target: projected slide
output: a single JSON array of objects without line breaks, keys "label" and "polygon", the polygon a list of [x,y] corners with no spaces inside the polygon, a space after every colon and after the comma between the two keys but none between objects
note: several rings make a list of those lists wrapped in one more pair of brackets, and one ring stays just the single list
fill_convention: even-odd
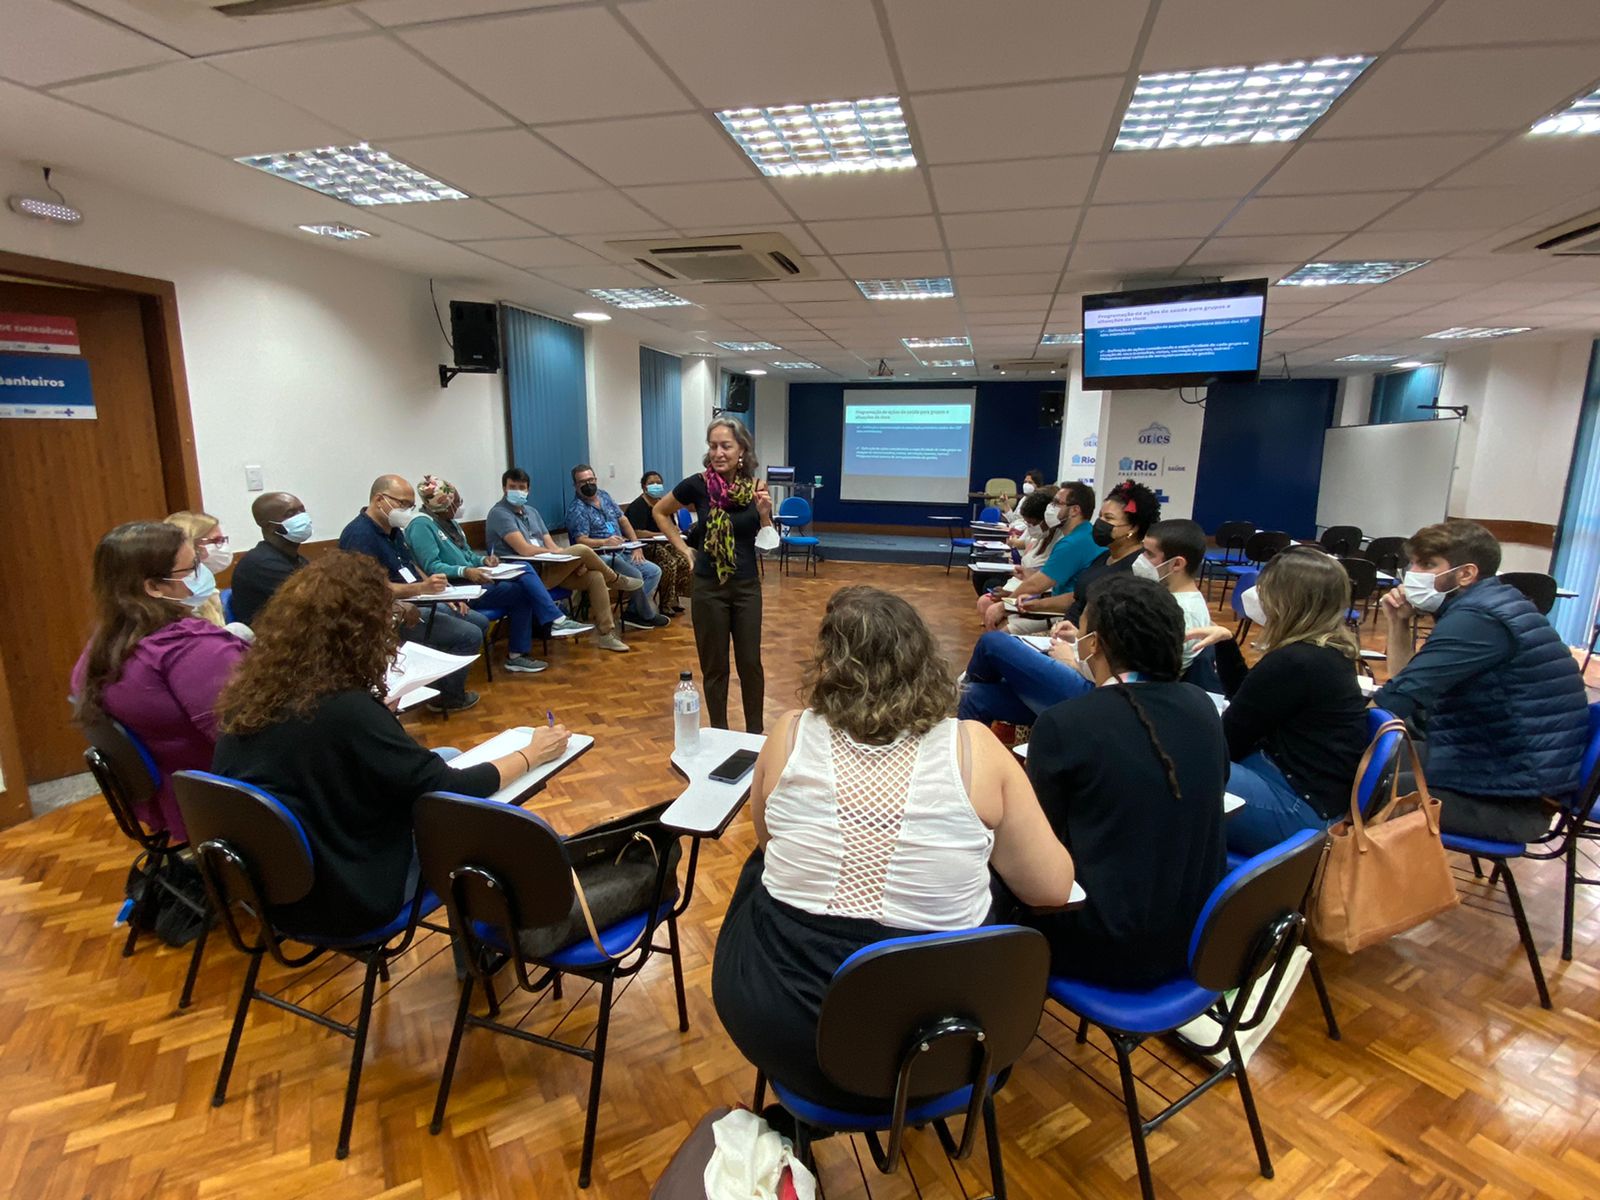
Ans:
[{"label": "projected slide", "polygon": [[971,389],[883,390],[845,391],[840,497],[845,500],[965,504],[969,490],[974,393]]},{"label": "projected slide", "polygon": [[1084,311],[1084,373],[1085,377],[1148,376],[1253,372],[1258,368],[1265,302],[1259,295],[1230,297]]}]

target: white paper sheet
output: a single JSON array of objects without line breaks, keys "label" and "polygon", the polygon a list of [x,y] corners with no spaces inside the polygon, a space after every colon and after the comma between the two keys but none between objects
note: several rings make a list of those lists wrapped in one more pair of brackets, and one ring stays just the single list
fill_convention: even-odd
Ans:
[{"label": "white paper sheet", "polygon": [[496,566],[483,568],[493,579],[500,580],[514,578],[524,573],[526,568],[519,563],[503,562]]},{"label": "white paper sheet", "polygon": [[[503,802],[513,802],[541,780],[554,774],[594,744],[594,738],[588,735],[572,734],[564,754],[556,760],[536,767],[531,771],[512,780],[488,799]],[[531,727],[516,727],[500,733],[451,760],[448,765],[455,769],[462,769],[493,760],[526,748],[531,742],[535,730]]]},{"label": "white paper sheet", "polygon": [[405,696],[473,663],[480,655],[452,655],[419,643],[405,643],[400,648],[387,674],[387,695],[390,700]]},{"label": "white paper sheet", "polygon": [[480,598],[486,589],[477,585],[453,585],[439,592],[425,594],[412,598],[412,603],[451,602],[469,601]]}]

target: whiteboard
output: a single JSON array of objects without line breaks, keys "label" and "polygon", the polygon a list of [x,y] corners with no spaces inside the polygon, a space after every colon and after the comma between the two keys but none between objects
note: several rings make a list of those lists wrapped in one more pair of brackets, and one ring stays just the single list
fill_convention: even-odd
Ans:
[{"label": "whiteboard", "polygon": [[1320,529],[1333,525],[1358,525],[1367,537],[1409,536],[1422,527],[1446,518],[1461,422],[1452,418],[1399,423],[1337,427],[1326,430],[1316,521]]}]

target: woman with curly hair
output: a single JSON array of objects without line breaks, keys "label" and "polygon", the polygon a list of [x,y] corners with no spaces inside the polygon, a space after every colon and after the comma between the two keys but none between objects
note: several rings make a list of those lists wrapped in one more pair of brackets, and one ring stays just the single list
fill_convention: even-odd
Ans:
[{"label": "woman with curly hair", "polygon": [[1214,702],[1199,688],[1180,681],[1184,618],[1175,598],[1157,582],[1118,574],[1102,580],[1091,592],[1076,645],[1076,665],[1093,689],[1045,711],[1033,724],[1027,772],[1049,822],[1077,865],[1088,902],[1071,911],[1028,918],[1050,941],[1054,971],[1114,987],[1143,987],[1180,975],[1186,968],[1189,937],[1202,906],[1226,869],[1222,806],[1228,771],[1227,746]]},{"label": "woman with curly hair", "polygon": [[217,703],[222,730],[212,766],[217,773],[262,788],[290,809],[306,829],[318,869],[309,895],[273,915],[286,927],[332,936],[353,936],[391,919],[410,896],[416,872],[411,813],[416,798],[434,789],[486,797],[537,765],[560,757],[569,737],[565,727],[539,728],[528,748],[459,771],[415,742],[385,705],[386,673],[399,644],[387,574],[373,559],[359,554],[331,551],[287,579],[258,617],[254,648]]},{"label": "woman with curly hair", "polygon": [[[764,728],[764,674],[760,658],[762,599],[755,544],[759,532],[772,526],[772,508],[766,485],[755,478],[758,463],[752,438],[743,423],[732,417],[718,417],[708,428],[704,472],[682,480],[654,506],[655,523],[687,564],[695,578],[690,606],[710,725],[726,729],[730,636],[741,688],[746,731],[759,734]],[[685,507],[693,509],[699,519],[687,544],[677,526],[676,513]]]},{"label": "woman with curly hair", "polygon": [[758,848],[745,865],[718,937],[712,994],[724,1025],[745,1056],[766,1074],[814,1101],[845,1108],[859,1103],[827,1081],[816,1062],[816,1026],[822,997],[838,965],[863,946],[912,931],[962,930],[982,925],[991,913],[990,866],[1024,904],[1065,905],[1073,882],[1073,860],[1051,833],[1023,771],[986,728],[952,718],[957,691],[944,656],[918,611],[899,596],[868,587],[848,587],[831,597],[802,686],[805,709],[782,715],[756,763],[750,798]]},{"label": "woman with curly hair", "polygon": [[225,630],[195,615],[195,608],[207,595],[204,570],[190,535],[176,523],[142,521],[123,524],[103,536],[93,558],[94,630],[72,673],[70,684],[78,723],[88,725],[107,717],[119,721],[145,745],[163,776],[151,805],[137,814],[151,829],[169,831],[174,842],[186,841],[186,831],[170,787],[170,775],[180,769],[203,769],[209,765],[218,735],[214,704],[228,677],[248,651],[247,644]]}]

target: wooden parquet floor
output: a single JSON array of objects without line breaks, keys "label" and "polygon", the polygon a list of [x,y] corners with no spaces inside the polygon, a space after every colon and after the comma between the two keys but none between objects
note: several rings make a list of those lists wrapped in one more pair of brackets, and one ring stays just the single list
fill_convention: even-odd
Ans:
[{"label": "wooden parquet floor", "polygon": [[[574,1196],[587,1065],[483,1030],[468,1032],[444,1133],[426,1132],[456,995],[445,939],[421,937],[378,1000],[349,1159],[333,1157],[349,1042],[261,1004],[253,1007],[226,1105],[208,1106],[244,964],[219,934],[208,953],[191,1011],[175,1011],[187,954],[147,941],[127,960],[112,924],[131,854],[97,798],[0,833],[0,1196],[54,1197],[382,1197],[386,1200]],[[1552,863],[1518,867],[1556,1007],[1541,1011],[1510,918],[1467,907],[1356,958],[1322,957],[1345,1040],[1327,1040],[1310,987],[1302,987],[1250,1068],[1278,1175],[1259,1179],[1234,1085],[1225,1084],[1170,1121],[1149,1143],[1161,1197],[1600,1197],[1600,921],[1594,889],[1581,897],[1575,962],[1559,963],[1559,869]],[[707,1108],[748,1098],[753,1074],[720,1029],[710,998],[711,953],[732,882],[753,841],[747,816],[702,854],[699,890],[682,926],[692,1032],[677,1033],[668,960],[658,957],[617,1003],[591,1195],[599,1200],[643,1197],[677,1145]],[[597,736],[598,746],[533,803],[565,832],[677,792],[667,764],[675,672],[695,664],[687,617],[666,630],[630,635],[637,651],[620,657],[572,643],[554,646],[552,670],[538,677],[499,677],[478,709],[448,721],[411,720],[421,741],[462,746],[553,709],[564,723]],[[1081,1047],[1052,1012],[998,1103],[1013,1195],[1032,1198],[1136,1196],[1133,1160],[1109,1048],[1097,1035]],[[896,588],[926,613],[953,660],[963,663],[976,631],[966,579],[934,568],[828,564],[816,580],[766,574],[765,657],[770,715],[792,703],[800,664],[829,593],[848,581]],[[829,1197],[976,1197],[989,1191],[982,1153],[952,1167],[928,1132],[912,1137],[905,1171],[885,1180],[851,1140],[823,1142],[817,1155]],[[323,965],[297,975],[267,969],[267,987],[342,1017],[354,1012],[357,972]],[[506,1010],[535,1032],[592,1033],[595,999],[570,986],[564,1003],[519,1001]],[[1158,1044],[1135,1063],[1150,1105],[1197,1074],[1173,1048]]]}]

